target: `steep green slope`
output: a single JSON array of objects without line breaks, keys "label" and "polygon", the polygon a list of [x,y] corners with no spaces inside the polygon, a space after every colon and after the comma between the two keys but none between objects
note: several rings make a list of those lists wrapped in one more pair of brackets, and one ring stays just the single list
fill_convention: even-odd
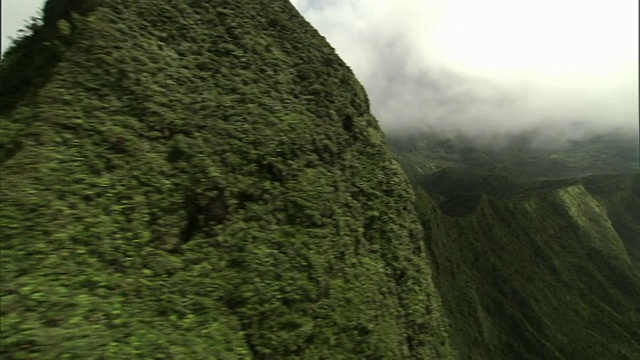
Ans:
[{"label": "steep green slope", "polygon": [[587,190],[605,206],[607,215],[616,231],[619,235],[625,246],[627,252],[631,260],[640,271],[640,176],[601,175],[603,176],[593,176],[583,179],[582,182]]},{"label": "steep green slope", "polygon": [[422,232],[414,212],[412,192],[404,174],[386,148],[384,138],[370,111],[366,94],[345,64],[287,1],[48,0],[42,24],[34,24],[32,34],[21,39],[0,63],[0,85],[2,208],[0,213],[2,324],[0,356],[5,359],[32,358],[74,358],[341,359],[446,358],[452,356],[438,299],[432,284]]},{"label": "steep green slope", "polygon": [[[419,189],[419,212],[428,235],[428,247],[432,252],[436,281],[454,328],[453,334],[462,358],[474,359],[639,359],[640,354],[640,272],[637,263],[640,212],[638,192],[639,176],[596,176],[577,181],[549,182],[514,195],[504,196],[479,194],[472,198],[455,197],[438,204],[429,196]],[[439,207],[453,216],[439,214]]]}]

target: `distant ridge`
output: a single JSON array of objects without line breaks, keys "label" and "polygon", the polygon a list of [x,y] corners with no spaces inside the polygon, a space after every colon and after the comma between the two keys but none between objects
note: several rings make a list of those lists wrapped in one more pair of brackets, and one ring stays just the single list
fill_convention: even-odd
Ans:
[{"label": "distant ridge", "polygon": [[[436,283],[453,326],[452,336],[462,359],[640,359],[640,247],[640,175],[626,174],[593,175],[579,178],[566,177],[548,178],[549,162],[540,157],[535,168],[518,162],[536,154],[532,151],[515,152],[504,149],[487,154],[465,149],[463,157],[455,158],[456,150],[449,149],[450,163],[445,165],[432,139],[412,136],[405,143],[401,137],[393,139],[393,144],[416,189],[419,213],[427,238],[427,248],[431,254]],[[584,158],[594,158],[603,152],[583,153],[578,151],[565,165],[555,167],[561,171],[590,171],[588,166],[572,166]],[[484,156],[483,162],[471,163],[471,159],[480,159]],[[599,144],[590,144],[592,150]]]}]

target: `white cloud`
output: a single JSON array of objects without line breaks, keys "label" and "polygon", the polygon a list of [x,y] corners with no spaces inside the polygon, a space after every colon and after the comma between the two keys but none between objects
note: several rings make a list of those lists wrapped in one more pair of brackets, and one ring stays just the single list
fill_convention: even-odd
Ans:
[{"label": "white cloud", "polygon": [[2,33],[2,54],[6,50],[10,43],[10,38],[16,38],[19,29],[23,29],[30,18],[38,15],[38,11],[43,7],[45,0],[0,0],[2,11],[1,27]]},{"label": "white cloud", "polygon": [[427,125],[443,129],[457,128],[475,134],[485,132],[507,132],[555,124],[585,123],[598,128],[638,128],[638,2],[634,0],[482,0],[353,0],[333,1],[293,0],[294,4],[313,25],[327,38],[364,84],[371,96],[373,108],[383,127],[388,129],[419,125]]},{"label": "white cloud", "polygon": [[[367,88],[376,114],[385,129],[424,125],[445,129],[458,128],[474,134],[483,132],[512,131],[558,123],[586,123],[599,128],[619,127],[636,129],[638,124],[638,0],[632,0],[291,0],[305,17],[329,40]],[[15,37],[18,29],[43,6],[44,0],[2,0],[2,52],[8,45],[8,36]]]}]

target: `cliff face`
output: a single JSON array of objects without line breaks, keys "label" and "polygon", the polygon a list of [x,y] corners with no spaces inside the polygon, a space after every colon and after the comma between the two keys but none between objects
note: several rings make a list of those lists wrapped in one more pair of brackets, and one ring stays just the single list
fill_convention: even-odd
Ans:
[{"label": "cliff face", "polygon": [[422,233],[413,208],[413,196],[406,177],[388,151],[362,86],[321,36],[285,1],[135,1],[113,0],[73,1],[49,0],[44,11],[44,24],[34,24],[32,34],[19,40],[0,63],[1,168],[2,308],[2,357],[87,358],[295,358],[320,359],[443,358],[451,355],[438,300],[432,284]]},{"label": "cliff face", "polygon": [[[493,195],[462,196],[442,201],[438,206],[430,196],[419,190],[419,209],[432,253],[435,279],[453,326],[452,336],[462,357],[472,359],[635,359],[640,357],[640,268],[638,264],[638,250],[640,207],[638,175],[590,176],[580,180],[550,181],[529,190],[505,196]],[[447,189],[444,184],[455,183],[460,174],[451,171],[433,179],[435,189]],[[487,189],[500,188],[494,175],[486,179],[494,182]]]}]

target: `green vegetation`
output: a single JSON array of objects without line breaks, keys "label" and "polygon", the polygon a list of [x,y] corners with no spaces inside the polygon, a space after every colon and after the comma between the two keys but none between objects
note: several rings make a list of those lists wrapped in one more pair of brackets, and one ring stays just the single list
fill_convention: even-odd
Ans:
[{"label": "green vegetation", "polygon": [[439,300],[432,283],[423,233],[415,214],[410,184],[388,150],[361,85],[320,35],[285,1],[200,1],[48,0],[42,22],[35,21],[31,32],[18,40],[0,63],[0,154],[2,180],[0,217],[2,322],[0,356],[5,359],[130,359],[134,358],[269,359],[420,359],[453,357]]},{"label": "green vegetation", "polygon": [[623,176],[609,175],[607,176],[593,176],[583,179],[583,183],[585,187],[606,209],[608,218],[623,242],[626,250],[630,259],[640,272],[640,176]]},{"label": "green vegetation", "polygon": [[[439,145],[430,145],[427,139],[419,140],[415,137],[403,143],[399,137],[395,139],[394,147],[416,186],[419,214],[426,234],[436,283],[453,327],[452,336],[462,359],[640,359],[640,220],[640,175],[594,175],[583,178],[546,179],[552,175],[558,176],[603,170],[571,160],[555,169],[563,169],[558,173],[549,172],[550,162],[541,158],[537,167],[521,161],[531,157],[534,150],[511,151],[507,148],[484,153],[485,163],[472,163],[467,159],[482,156],[469,150],[463,158],[450,143],[444,147],[450,152],[434,156]],[[594,158],[579,152],[573,159]],[[447,156],[448,164],[441,160]]]},{"label": "green vegetation", "polygon": [[640,355],[640,273],[630,260],[630,253],[606,215],[607,209],[584,189],[584,185],[575,185],[555,190],[532,193],[518,198],[502,199],[483,196],[475,210],[466,216],[454,217],[435,215],[434,204],[426,195],[422,195],[421,214],[425,228],[430,230],[429,243],[433,253],[435,275],[444,304],[454,326],[454,337],[463,358],[476,359],[637,359]]},{"label": "green vegetation", "polygon": [[550,149],[533,146],[528,134],[499,149],[429,134],[392,138],[391,144],[416,186],[417,202],[404,172],[388,150],[362,87],[328,44],[286,1],[118,0],[48,0],[41,19],[34,19],[0,62],[0,155],[2,187],[0,193],[0,283],[1,309],[0,356],[4,359],[452,359],[640,359],[640,176],[594,174],[638,171],[634,146],[609,135]]}]

